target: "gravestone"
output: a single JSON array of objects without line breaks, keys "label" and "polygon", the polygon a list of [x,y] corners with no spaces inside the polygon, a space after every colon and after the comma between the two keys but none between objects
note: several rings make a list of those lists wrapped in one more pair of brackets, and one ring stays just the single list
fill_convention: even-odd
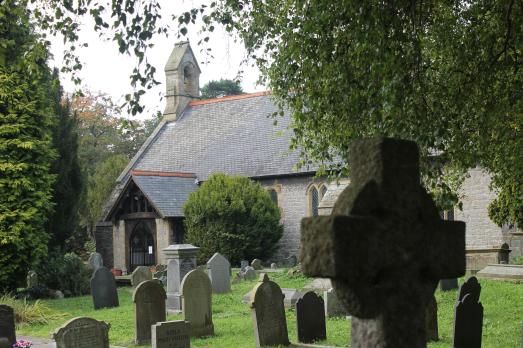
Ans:
[{"label": "gravestone", "polygon": [[277,269],[277,264],[275,263],[271,263],[270,268],[273,269]]},{"label": "gravestone", "polygon": [[197,267],[197,262],[196,258],[199,248],[189,244],[175,244],[163,249],[164,254],[167,261],[167,307],[168,311],[178,313],[182,311],[181,290],[181,284],[182,280],[186,274]]},{"label": "gravestone", "polygon": [[0,304],[0,337],[7,338],[11,346],[16,342],[15,323],[15,319],[14,312],[13,308],[7,305]]},{"label": "gravestone", "polygon": [[306,218],[301,221],[301,252],[300,259],[304,274],[310,277],[327,277],[331,279],[339,299],[352,315],[352,347],[426,347],[427,337],[425,323],[426,308],[440,279],[459,277],[465,273],[465,226],[463,222],[442,220],[433,201],[420,183],[419,154],[417,145],[411,141],[383,138],[374,138],[353,141],[349,150],[349,166],[351,170],[351,184],[345,188],[335,205],[331,215]]},{"label": "gravestone", "polygon": [[97,252],[94,252],[90,254],[88,261],[88,263],[90,267],[93,271],[97,269],[102,266],[103,266],[103,259],[101,254]]},{"label": "gravestone", "polygon": [[240,269],[242,272],[246,269],[245,268],[249,266],[249,262],[246,260],[242,260],[240,263]]},{"label": "gravestone", "polygon": [[12,344],[10,342],[6,337],[0,337],[0,348],[12,348]]},{"label": "gravestone", "polygon": [[253,290],[250,302],[249,304],[252,310],[252,315],[256,347],[285,345],[284,346],[290,345],[288,334],[282,292],[279,286],[274,282],[269,280],[268,274],[262,273],[260,276],[260,280]]},{"label": "gravestone", "polygon": [[298,341],[304,343],[313,343],[317,341],[326,339],[326,323],[324,311],[324,300],[314,292],[310,291],[302,296],[296,303],[296,318]]},{"label": "gravestone", "polygon": [[38,285],[39,281],[38,280],[38,276],[36,272],[31,270],[28,272],[27,279],[27,288],[31,288]]},{"label": "gravestone", "polygon": [[479,300],[481,289],[480,285],[475,277],[471,277],[465,282],[464,282],[459,291],[455,311],[454,333],[453,346],[455,348],[481,348],[483,316],[483,307]]},{"label": "gravestone", "polygon": [[349,314],[347,310],[339,300],[334,289],[332,287],[331,289],[324,291],[324,295],[325,317],[331,317],[348,316]]},{"label": "gravestone", "polygon": [[427,332],[427,341],[439,341],[439,335],[437,315],[437,301],[433,295],[432,300],[430,300],[427,305],[425,319],[426,325],[425,325]]},{"label": "gravestone", "polygon": [[191,337],[209,336],[214,334],[214,327],[212,319],[212,287],[208,276],[202,270],[192,270],[184,278],[181,285],[182,297],[182,310],[184,315],[184,319],[190,323],[190,333]]},{"label": "gravestone", "polygon": [[440,282],[440,287],[441,291],[448,291],[459,288],[458,287],[458,282],[457,278],[453,278],[449,279],[441,279]]},{"label": "gravestone", "polygon": [[230,263],[225,257],[218,253],[216,253],[207,261],[208,274],[212,285],[212,289],[214,293],[227,293],[231,291],[230,282],[230,276],[231,272]]},{"label": "gravestone", "polygon": [[262,270],[263,268],[261,261],[262,260],[257,259],[253,259],[253,261],[251,263],[251,267],[255,269],[253,270]]},{"label": "gravestone", "polygon": [[190,325],[187,321],[181,320],[174,321],[160,322],[156,324],[152,325],[152,340],[152,348],[190,348],[190,340],[189,329]]},{"label": "gravestone", "polygon": [[133,296],[133,301],[135,304],[135,341],[137,345],[150,344],[151,338],[151,325],[152,325],[158,322],[164,322],[166,319],[166,305],[165,307],[166,294],[162,285],[157,280],[148,280],[139,284],[134,291]]},{"label": "gravestone", "polygon": [[56,330],[55,330],[51,337],[56,341],[56,348],[109,348],[109,342],[108,333],[110,328],[110,324],[87,317],[78,317],[70,320]]},{"label": "gravestone", "polygon": [[113,275],[106,267],[102,266],[95,270],[90,280],[91,293],[93,300],[94,309],[108,308],[117,307],[119,306],[119,302],[116,283]]},{"label": "gravestone", "polygon": [[243,274],[243,279],[246,280],[252,280],[256,279],[257,274],[254,268],[250,266],[247,266],[244,271]]},{"label": "gravestone", "polygon": [[151,280],[153,279],[152,274],[148,266],[137,266],[131,275],[131,286],[136,287],[141,283],[145,281]]}]

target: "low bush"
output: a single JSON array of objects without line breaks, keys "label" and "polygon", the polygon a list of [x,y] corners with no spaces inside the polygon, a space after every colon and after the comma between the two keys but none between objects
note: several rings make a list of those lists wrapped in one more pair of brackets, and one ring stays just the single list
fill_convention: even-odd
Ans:
[{"label": "low bush", "polygon": [[66,313],[57,313],[47,306],[38,300],[30,303],[24,300],[18,300],[11,296],[7,295],[0,296],[0,303],[5,304],[13,308],[15,316],[15,321],[17,325],[47,324],[52,320],[61,318],[66,316]]},{"label": "low bush", "polygon": [[73,253],[62,254],[56,251],[49,254],[49,257],[37,267],[36,271],[39,277],[39,281],[50,289],[61,290],[66,297],[73,296],[80,296],[90,293],[90,283],[91,271],[84,263],[80,257]]}]

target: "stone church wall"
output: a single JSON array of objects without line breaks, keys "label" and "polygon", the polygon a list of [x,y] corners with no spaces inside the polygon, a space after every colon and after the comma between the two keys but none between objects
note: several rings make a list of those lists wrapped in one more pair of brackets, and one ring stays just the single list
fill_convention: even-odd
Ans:
[{"label": "stone church wall", "polygon": [[311,183],[322,181],[311,176],[299,176],[283,178],[258,180],[266,189],[273,188],[278,192],[278,203],[282,216],[282,222],[284,226],[284,233],[279,243],[279,248],[273,258],[275,260],[281,260],[292,255],[299,256],[300,238],[300,227],[301,219],[307,216],[308,206],[308,202],[307,191]]}]

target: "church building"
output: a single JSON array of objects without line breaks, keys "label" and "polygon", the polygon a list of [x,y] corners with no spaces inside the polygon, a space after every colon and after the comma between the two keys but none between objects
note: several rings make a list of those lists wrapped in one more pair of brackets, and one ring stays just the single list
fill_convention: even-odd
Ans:
[{"label": "church building", "polygon": [[[98,224],[95,232],[97,249],[102,255],[106,266],[130,272],[138,265],[165,264],[162,249],[171,244],[179,244],[184,242],[183,206],[189,194],[197,189],[211,174],[218,172],[249,177],[263,185],[280,209],[284,233],[274,260],[278,260],[299,254],[300,235],[299,226],[302,218],[328,212],[341,188],[350,183],[345,179],[339,184],[330,184],[324,179],[315,177],[317,167],[296,168],[300,153],[288,150],[293,131],[289,128],[290,116],[279,117],[276,125],[271,115],[279,110],[267,92],[238,95],[200,101],[199,88],[200,68],[188,42],[175,44],[165,67],[166,79],[166,107],[160,123],[118,178],[113,192],[107,204],[103,221]],[[487,216],[487,206],[493,196],[488,187],[488,177],[480,170],[472,170],[470,180],[464,184],[464,211],[446,212],[446,218],[455,218],[467,222],[467,237],[468,261],[473,269],[490,262],[497,262],[508,254],[508,243],[519,247],[519,237],[494,225]]]}]

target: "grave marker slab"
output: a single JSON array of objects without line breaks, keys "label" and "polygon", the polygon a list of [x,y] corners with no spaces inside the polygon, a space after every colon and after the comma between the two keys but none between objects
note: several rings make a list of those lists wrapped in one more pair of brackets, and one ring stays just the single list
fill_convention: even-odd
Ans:
[{"label": "grave marker slab", "polygon": [[324,292],[324,296],[325,316],[328,317],[332,317],[347,316],[350,314],[340,301],[336,295],[336,291],[332,288]]},{"label": "grave marker slab", "polygon": [[240,263],[240,270],[242,271],[246,270],[244,269],[249,266],[249,264],[248,260],[242,260]]},{"label": "grave marker slab", "polygon": [[263,268],[261,261],[262,260],[257,259],[253,259],[251,263],[251,267],[255,269],[256,270],[262,270]]},{"label": "grave marker slab", "polygon": [[212,289],[214,293],[227,293],[231,291],[230,283],[230,279],[231,271],[230,263],[225,257],[218,253],[216,253],[207,261],[208,274],[212,285]]},{"label": "grave marker slab", "polygon": [[260,280],[253,290],[250,302],[249,304],[252,310],[252,315],[256,347],[284,345],[285,346],[289,345],[287,326],[283,301],[283,295],[279,286],[274,282],[269,280],[268,274],[262,273],[260,276]]},{"label": "grave marker slab", "polygon": [[457,278],[453,278],[449,279],[441,279],[440,282],[440,287],[441,291],[448,291],[459,288],[458,287],[458,282]]},{"label": "grave marker slab", "polygon": [[165,304],[166,298],[166,294],[162,285],[156,280],[148,280],[139,284],[136,288],[133,294],[133,301],[135,304],[135,341],[137,345],[150,344],[151,338],[151,326],[156,323],[166,321],[166,308]]},{"label": "grave marker slab", "polygon": [[60,327],[52,334],[52,338],[56,341],[56,348],[109,348],[109,342],[108,333],[111,326],[105,322],[86,317],[78,317],[70,320]]},{"label": "grave marker slab", "polygon": [[178,313],[182,311],[181,290],[181,282],[186,274],[197,267],[197,262],[196,258],[199,250],[199,248],[189,244],[175,244],[163,249],[164,254],[167,261],[167,308],[169,311]]},{"label": "grave marker slab", "polygon": [[90,283],[91,289],[91,293],[93,300],[94,309],[108,308],[117,307],[119,306],[119,302],[116,283],[114,276],[106,267],[102,266],[95,270],[91,278]]},{"label": "grave marker slab", "polygon": [[461,287],[459,291],[455,311],[453,348],[481,348],[483,316],[483,307],[479,300],[481,289],[480,285],[475,277],[470,277]]},{"label": "grave marker slab", "polygon": [[13,308],[7,305],[0,304],[0,337],[6,338],[9,342],[10,345],[12,345],[16,342],[15,323],[15,319],[14,312]]},{"label": "grave marker slab", "polygon": [[28,272],[27,279],[27,288],[31,288],[38,285],[39,284],[37,272],[31,270]]},{"label": "grave marker slab", "polygon": [[173,321],[162,322],[152,325],[152,348],[190,348],[190,336],[189,331],[190,325],[187,321],[181,320]]},{"label": "grave marker slab", "polygon": [[150,267],[144,266],[139,266],[134,269],[134,270],[131,275],[131,286],[136,287],[141,283],[145,281],[152,280],[153,278],[152,273],[149,268]]},{"label": "grave marker slab", "polygon": [[190,336],[195,337],[214,335],[214,327],[212,319],[212,286],[208,276],[202,270],[192,270],[184,278],[181,285],[182,293],[182,310],[184,315],[184,319],[190,323]]},{"label": "grave marker slab", "polygon": [[326,323],[324,311],[324,300],[314,292],[310,291],[302,296],[296,303],[296,317],[298,341],[304,343],[313,343],[317,341],[326,339]]},{"label": "grave marker slab", "polygon": [[92,252],[89,257],[88,262],[89,265],[92,270],[95,270],[102,266],[103,266],[103,259],[101,254],[97,252]]},{"label": "grave marker slab", "polygon": [[254,268],[250,266],[246,267],[243,273],[243,279],[246,280],[252,280],[256,279],[257,274]]},{"label": "grave marker slab", "polygon": [[301,226],[301,252],[300,259],[304,274],[311,277],[330,277],[338,297],[352,315],[352,347],[426,347],[425,310],[440,279],[459,277],[465,273],[465,226],[463,222],[442,220],[433,201],[420,183],[419,150],[415,142],[386,138],[354,140],[350,146],[348,159],[351,170],[351,184],[344,189],[335,205],[331,215],[303,219]]}]

